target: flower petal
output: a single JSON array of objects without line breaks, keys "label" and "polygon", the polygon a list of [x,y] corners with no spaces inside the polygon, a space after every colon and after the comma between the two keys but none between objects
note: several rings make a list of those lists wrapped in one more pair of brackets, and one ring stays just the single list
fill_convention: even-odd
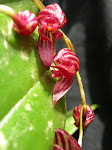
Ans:
[{"label": "flower petal", "polygon": [[69,79],[73,78],[74,77],[74,73],[70,72],[64,68],[63,68],[60,66],[51,66],[59,70],[62,75]]},{"label": "flower petal", "polygon": [[55,135],[54,144],[57,145],[58,145],[65,150],[81,150],[81,148],[76,140],[64,130],[62,129],[59,129],[55,130]]},{"label": "flower petal", "polygon": [[[38,44],[38,51],[41,59],[44,65],[45,65],[48,71],[50,67],[53,60],[55,49],[55,42],[53,37],[52,40],[52,44],[50,41],[46,40],[43,40],[39,35]],[[49,34],[45,34],[45,36],[49,38]]]},{"label": "flower petal", "polygon": [[[42,40],[49,40],[47,41],[51,42],[50,36],[47,36],[47,34],[45,34],[43,27],[39,27],[38,31],[39,35],[40,36]],[[48,31],[47,30],[47,32],[48,32]]]},{"label": "flower petal", "polygon": [[55,39],[58,40],[64,35],[59,31],[58,30],[56,31],[52,34]]},{"label": "flower petal", "polygon": [[65,150],[58,145],[56,144],[52,147],[54,147],[54,150]]},{"label": "flower petal", "polygon": [[53,94],[53,108],[54,106],[61,97],[71,88],[73,82],[73,78],[69,79],[68,79],[63,76],[61,77],[60,77],[58,81],[56,83],[54,87]]},{"label": "flower petal", "polygon": [[51,70],[52,74],[52,77],[54,77],[58,78],[62,76],[63,75],[59,72],[61,71],[55,70]]},{"label": "flower petal", "polygon": [[56,17],[52,16],[48,16],[50,17],[45,17],[42,19],[41,19],[40,23],[43,27],[45,31],[50,27],[52,30],[52,32],[54,32],[58,29],[59,23]]},{"label": "flower petal", "polygon": [[68,48],[64,48],[59,51],[58,52],[54,57],[53,62],[54,62],[54,66],[51,66],[58,69],[66,78],[70,78],[74,77],[74,76],[79,69],[79,60],[77,56],[70,50]]}]

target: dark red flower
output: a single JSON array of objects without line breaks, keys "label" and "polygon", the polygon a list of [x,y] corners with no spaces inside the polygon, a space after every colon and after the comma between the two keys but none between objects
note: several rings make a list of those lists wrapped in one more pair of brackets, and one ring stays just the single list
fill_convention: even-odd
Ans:
[{"label": "dark red flower", "polygon": [[54,150],[81,150],[81,148],[76,140],[64,130],[62,129],[58,129],[56,130],[55,131],[54,147]]},{"label": "dark red flower", "polygon": [[74,76],[79,69],[79,60],[77,56],[70,50],[66,48],[61,49],[54,57],[53,62],[54,63],[52,67],[55,69],[51,71],[52,73],[52,77],[60,78],[59,79],[56,83],[54,87],[53,94],[53,107],[61,97],[69,90],[72,85],[74,77]]},{"label": "dark red flower", "polygon": [[[58,29],[62,28],[66,23],[67,21],[65,15],[59,5],[54,3],[55,4],[51,4],[47,6],[42,10],[39,13],[37,17],[39,27],[38,32],[39,32],[38,49],[41,59],[46,67],[48,69],[49,69],[53,59],[55,48],[55,44],[54,39],[58,40],[59,39],[64,35],[58,30]],[[44,55],[43,53],[44,50]],[[46,50],[46,54],[45,52]]]},{"label": "dark red flower", "polygon": [[23,10],[25,11],[22,11],[18,13],[17,14],[14,19],[14,17],[13,16],[14,24],[14,30],[21,35],[25,36],[29,36],[32,32],[33,33],[36,28],[38,23],[37,18],[35,14],[27,10]]},{"label": "dark red flower", "polygon": [[[83,129],[85,129],[94,119],[94,113],[90,106],[88,104],[87,106],[87,110],[86,117],[84,114],[82,117],[82,121]],[[73,111],[73,116],[75,120],[75,123],[74,123],[76,127],[80,127],[80,115],[81,105],[80,105],[76,107],[75,107]]]}]

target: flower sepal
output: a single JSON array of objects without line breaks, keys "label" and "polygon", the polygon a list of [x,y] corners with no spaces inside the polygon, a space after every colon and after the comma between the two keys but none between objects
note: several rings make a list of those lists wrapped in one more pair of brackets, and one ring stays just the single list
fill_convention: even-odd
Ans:
[{"label": "flower sepal", "polygon": [[68,133],[66,131],[62,129],[59,129],[55,130],[54,147],[54,150],[81,150],[81,148],[77,141]]}]

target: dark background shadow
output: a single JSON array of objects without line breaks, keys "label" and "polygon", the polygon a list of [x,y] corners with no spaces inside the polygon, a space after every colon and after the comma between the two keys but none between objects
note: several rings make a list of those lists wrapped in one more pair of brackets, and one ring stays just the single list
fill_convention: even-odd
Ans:
[{"label": "dark background shadow", "polygon": [[[80,72],[82,79],[86,95],[87,102],[89,105],[94,104],[98,104],[102,107],[95,112],[95,118],[93,122],[87,128],[84,133],[83,146],[83,150],[106,150],[111,149],[112,133],[112,126],[111,128],[112,120],[112,107],[111,109],[112,101],[112,44],[112,0],[84,0],[86,1],[80,0],[76,1],[70,0],[52,0],[52,4],[54,2],[59,3],[66,15],[68,23],[66,25],[63,30],[71,40],[75,47],[77,56],[79,57],[80,63]],[[67,104],[68,110],[71,109],[80,104],[80,94],[76,78],[76,76],[72,87],[66,95],[67,99]],[[62,49],[60,48],[66,47],[62,40],[57,41],[57,50]],[[51,3],[51,0],[44,0],[44,4],[47,5]],[[77,139],[78,132],[73,135]]]}]

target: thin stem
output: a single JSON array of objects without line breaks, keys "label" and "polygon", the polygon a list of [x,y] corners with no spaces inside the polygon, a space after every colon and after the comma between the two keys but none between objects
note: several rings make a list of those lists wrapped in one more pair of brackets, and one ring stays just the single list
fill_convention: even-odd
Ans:
[{"label": "thin stem", "polygon": [[83,135],[83,131],[82,120],[83,108],[82,104],[81,104],[80,117],[80,123],[79,134],[78,143],[80,146],[81,147],[82,147],[82,143]]},{"label": "thin stem", "polygon": [[[78,83],[80,90],[81,100],[82,106],[85,106],[86,104],[85,94],[82,82],[79,72],[78,70],[76,73],[76,74],[78,82]],[[63,37],[62,37],[68,49],[71,49],[75,54],[75,50],[73,46],[73,45],[68,37],[64,34],[62,30],[59,30],[63,33]]]},{"label": "thin stem", "polygon": [[[81,147],[82,147],[83,132],[82,119],[83,115],[86,115],[87,111],[87,107],[86,102],[84,90],[81,78],[78,70],[76,73],[77,78],[80,91],[81,99],[81,103],[80,118],[80,122],[79,137],[78,142]],[[62,37],[68,49],[71,49],[71,52],[72,50],[75,54],[75,50],[72,43],[68,37],[60,30],[63,34],[63,37]]]},{"label": "thin stem", "polygon": [[79,72],[78,70],[76,73],[76,74],[78,82],[78,83],[80,90],[81,100],[82,106],[85,106],[86,104],[85,94],[82,82]]},{"label": "thin stem", "polygon": [[44,4],[39,0],[32,0],[38,7],[41,11],[43,8],[45,8]]},{"label": "thin stem", "polygon": [[59,29],[60,33],[61,31],[63,35],[62,37],[68,49],[72,49],[70,50],[73,51],[75,54],[75,50],[71,41],[70,40],[64,33],[61,29]]},{"label": "thin stem", "polygon": [[81,77],[79,73],[79,71],[77,71],[76,74],[79,87],[80,91],[81,99],[81,104],[83,108],[83,116],[86,116],[87,112],[87,108],[86,101],[85,94],[82,82]]},{"label": "thin stem", "polygon": [[80,117],[80,124],[79,133],[79,137],[78,142],[81,147],[82,147],[83,131],[82,120],[83,122],[82,118],[84,114],[85,116],[87,112],[86,102],[84,90],[81,78],[78,70],[76,74],[78,82],[78,83],[80,90],[81,100],[81,104]]},{"label": "thin stem", "polygon": [[14,23],[19,27],[17,28],[21,28],[24,27],[24,22],[21,21],[21,20],[13,9],[8,6],[2,5],[0,5],[0,12],[2,12],[6,14],[13,19]]},{"label": "thin stem", "polygon": [[[76,74],[80,90],[81,100],[81,104],[80,119],[80,124],[79,137],[78,142],[81,147],[82,147],[82,142],[83,134],[82,119],[83,111],[83,107],[86,111],[86,102],[85,95],[82,82],[79,72],[78,70]],[[62,37],[68,49],[72,49],[70,50],[73,51],[75,54],[75,50],[72,43],[69,38],[65,35],[61,29],[58,30],[63,33],[63,36]],[[41,1],[39,0],[32,0],[38,7],[41,11],[44,7],[45,7]]]},{"label": "thin stem", "polygon": [[11,8],[7,6],[3,5],[0,5],[0,12],[3,12],[12,18],[15,16],[16,16],[16,12]]},{"label": "thin stem", "polygon": [[[86,104],[85,94],[84,90],[81,78],[78,70],[76,73],[76,74],[78,82],[78,83],[80,90],[81,100],[82,106],[84,106],[85,108]],[[63,33],[63,37],[62,37],[68,49],[71,49],[75,54],[75,50],[72,43],[68,37],[64,34],[62,30],[59,30]]]},{"label": "thin stem", "polygon": [[58,30],[64,35],[62,37],[68,49],[71,49],[70,44],[67,37],[61,29]]}]

